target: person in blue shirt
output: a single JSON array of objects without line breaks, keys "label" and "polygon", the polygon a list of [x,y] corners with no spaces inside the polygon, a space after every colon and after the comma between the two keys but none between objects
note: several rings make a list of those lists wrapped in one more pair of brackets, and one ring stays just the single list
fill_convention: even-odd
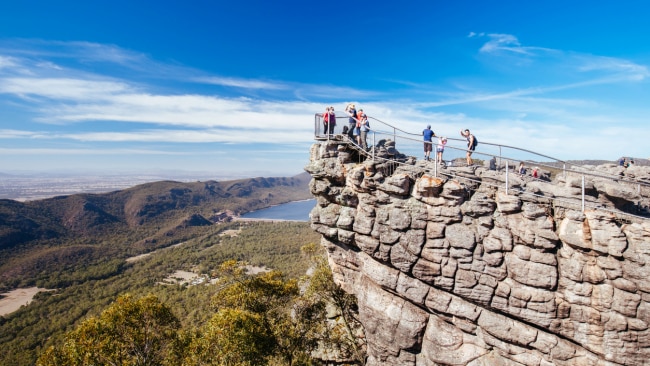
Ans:
[{"label": "person in blue shirt", "polygon": [[434,132],[431,130],[431,126],[427,124],[427,128],[423,130],[422,135],[423,135],[424,143],[424,150],[425,160],[428,161],[430,160],[430,154],[432,150],[433,143],[432,142],[432,137],[436,136]]}]

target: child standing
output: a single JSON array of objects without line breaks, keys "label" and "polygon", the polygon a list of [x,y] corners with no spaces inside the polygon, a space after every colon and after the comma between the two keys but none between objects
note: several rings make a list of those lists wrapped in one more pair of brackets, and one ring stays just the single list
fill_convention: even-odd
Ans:
[{"label": "child standing", "polygon": [[447,138],[445,137],[440,137],[439,136],[437,148],[436,146],[437,161],[444,164],[443,160],[442,158],[445,146],[447,142]]}]

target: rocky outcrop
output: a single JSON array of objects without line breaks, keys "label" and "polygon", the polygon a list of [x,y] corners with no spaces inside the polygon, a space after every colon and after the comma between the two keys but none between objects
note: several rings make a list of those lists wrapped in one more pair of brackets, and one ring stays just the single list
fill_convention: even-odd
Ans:
[{"label": "rocky outcrop", "polygon": [[[389,144],[381,143],[375,160],[363,157],[341,142],[331,141],[313,144],[307,170],[313,177],[310,188],[318,203],[311,213],[311,226],[321,234],[337,283],[356,295],[368,345],[368,365],[643,365],[650,361],[650,223],[641,217],[617,214],[618,210],[648,205],[645,189],[603,177],[587,176],[585,194],[587,209],[581,211],[582,177],[568,173],[548,182],[510,175],[508,195],[504,190],[505,173],[478,167],[449,168],[436,175],[431,163],[402,156]],[[636,178],[650,177],[647,167],[635,167]],[[613,166],[598,167],[610,174],[614,169],[622,180],[626,173]]]}]

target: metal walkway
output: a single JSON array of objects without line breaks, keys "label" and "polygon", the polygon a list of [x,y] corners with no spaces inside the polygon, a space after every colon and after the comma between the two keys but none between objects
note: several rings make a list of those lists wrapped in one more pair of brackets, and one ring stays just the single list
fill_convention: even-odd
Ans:
[{"label": "metal walkway", "polygon": [[[518,147],[491,143],[482,140],[472,155],[473,159],[486,161],[492,159],[496,160],[496,170],[502,173],[504,184],[500,185],[483,182],[480,178],[474,179],[467,176],[467,166],[457,165],[448,166],[435,160],[419,164],[422,174],[426,173],[438,177],[451,178],[469,183],[487,184],[504,190],[506,194],[526,195],[549,201],[554,205],[584,211],[590,209],[608,212],[623,220],[629,219],[645,221],[650,219],[650,181],[596,171],[591,167],[576,165],[563,160]],[[408,162],[397,159],[378,156],[376,151],[378,143],[385,141],[394,141],[398,151],[405,155],[422,153],[423,140],[421,134],[407,132],[381,120],[368,116],[372,128],[368,135],[368,151],[364,150],[354,142],[340,132],[343,127],[338,127],[339,132],[332,135],[324,133],[322,114],[315,114],[314,125],[314,137],[316,141],[338,141],[346,144],[356,151],[361,160],[368,159],[389,161],[394,164],[413,166],[412,159]],[[580,198],[570,199],[563,197],[553,197],[524,190],[512,185],[509,178],[515,176],[522,179],[515,171],[517,163],[522,162],[527,163],[529,170],[533,165],[549,172],[551,176],[562,175],[565,180],[578,178],[582,181]],[[593,186],[593,180],[602,180],[614,183],[636,192],[634,208],[624,210],[607,206],[601,202],[597,202],[587,194],[588,187]],[[448,142],[445,148],[445,155],[453,155],[464,158],[467,143],[465,139],[447,137]],[[559,185],[551,179],[535,178],[527,175],[524,180]],[[348,125],[347,116],[337,118],[341,126]],[[432,158],[436,156],[435,152],[437,143],[433,141]],[[522,158],[513,158],[516,156],[526,156]]]}]

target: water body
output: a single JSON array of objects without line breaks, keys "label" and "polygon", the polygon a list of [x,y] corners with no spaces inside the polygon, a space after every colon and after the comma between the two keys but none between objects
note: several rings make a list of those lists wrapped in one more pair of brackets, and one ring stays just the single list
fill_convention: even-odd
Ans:
[{"label": "water body", "polygon": [[266,219],[275,220],[284,220],[305,221],[309,221],[309,214],[316,204],[316,199],[309,199],[311,200],[296,201],[278,205],[263,209],[247,213],[240,216],[243,218]]}]

